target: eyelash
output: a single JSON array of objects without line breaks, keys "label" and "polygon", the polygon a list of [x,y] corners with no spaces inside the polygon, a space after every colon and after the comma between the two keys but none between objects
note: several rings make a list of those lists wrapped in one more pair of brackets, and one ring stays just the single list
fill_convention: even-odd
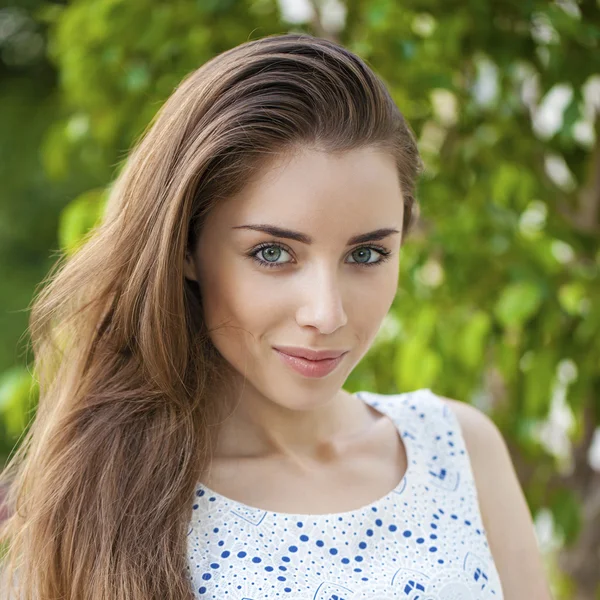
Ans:
[{"label": "eyelash", "polygon": [[[291,254],[291,251],[283,245],[276,243],[268,243],[268,242],[259,245],[250,251],[247,255],[259,264],[268,268],[278,268],[290,263],[276,263],[262,260],[257,256],[260,251],[266,248],[274,247],[278,247]],[[379,246],[371,245],[366,246],[360,246],[354,249],[355,250],[366,248],[374,250],[380,254],[381,256],[378,261],[369,263],[351,263],[364,267],[372,267],[380,264],[390,259],[391,251]]]}]

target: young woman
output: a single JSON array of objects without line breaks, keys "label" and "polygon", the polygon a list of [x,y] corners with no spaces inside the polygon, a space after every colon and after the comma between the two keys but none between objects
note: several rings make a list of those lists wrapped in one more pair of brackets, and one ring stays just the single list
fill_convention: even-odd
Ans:
[{"label": "young woman", "polygon": [[132,153],[111,191],[104,220],[77,253],[60,265],[32,307],[31,330],[41,395],[37,415],[8,472],[11,514],[3,538],[10,543],[4,570],[14,598],[44,600],[276,599],[543,600],[549,597],[529,512],[501,435],[486,415],[465,403],[440,397],[427,388],[388,396],[370,391],[349,394],[341,386],[371,345],[396,293],[401,247],[416,213],[414,190],[421,164],[413,135],[382,82],[360,58],[335,43],[306,35],[288,34],[248,42],[219,55],[186,78],[170,97]]}]

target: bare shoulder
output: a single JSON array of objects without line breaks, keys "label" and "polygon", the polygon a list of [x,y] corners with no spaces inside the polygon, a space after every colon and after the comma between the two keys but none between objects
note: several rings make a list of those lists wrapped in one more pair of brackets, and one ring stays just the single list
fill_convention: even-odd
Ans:
[{"label": "bare shoulder", "polygon": [[534,598],[541,600],[550,600],[551,596],[530,513],[524,494],[519,482],[504,438],[498,427],[487,414],[468,403],[439,396],[450,408],[458,420],[472,467],[483,521],[489,545],[500,577],[505,599],[524,600]]},{"label": "bare shoulder", "polygon": [[[460,424],[463,435],[468,446],[470,443],[474,450],[478,449],[487,450],[489,446],[506,446],[503,436],[497,426],[487,414],[471,404],[442,396],[438,396],[447,404],[456,416]],[[475,444],[482,444],[479,448]],[[471,456],[472,460],[477,457]],[[468,448],[470,456],[471,454],[470,449]]]}]

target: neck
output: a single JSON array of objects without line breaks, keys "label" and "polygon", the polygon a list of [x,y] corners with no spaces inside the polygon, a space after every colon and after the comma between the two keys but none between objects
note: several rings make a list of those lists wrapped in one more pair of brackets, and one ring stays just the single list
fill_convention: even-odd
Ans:
[{"label": "neck", "polygon": [[294,410],[273,402],[261,395],[248,393],[237,400],[231,413],[222,424],[215,453],[216,459],[249,458],[286,458],[296,462],[303,462],[307,460],[331,461],[340,454],[344,445],[364,433],[374,421],[374,417],[368,406],[357,397],[344,390],[340,390],[331,400],[316,407],[303,410]]}]

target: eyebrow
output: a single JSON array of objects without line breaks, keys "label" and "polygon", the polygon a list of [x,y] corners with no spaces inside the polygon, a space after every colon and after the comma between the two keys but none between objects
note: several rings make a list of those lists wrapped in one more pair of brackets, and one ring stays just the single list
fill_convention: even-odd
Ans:
[{"label": "eyebrow", "polygon": [[[313,238],[306,234],[299,232],[276,226],[264,224],[258,224],[254,225],[244,225],[232,227],[232,229],[245,229],[258,231],[266,233],[276,237],[291,239],[309,245],[313,243]],[[394,228],[381,228],[367,233],[357,235],[352,237],[348,240],[347,245],[381,240],[400,231]]]}]

